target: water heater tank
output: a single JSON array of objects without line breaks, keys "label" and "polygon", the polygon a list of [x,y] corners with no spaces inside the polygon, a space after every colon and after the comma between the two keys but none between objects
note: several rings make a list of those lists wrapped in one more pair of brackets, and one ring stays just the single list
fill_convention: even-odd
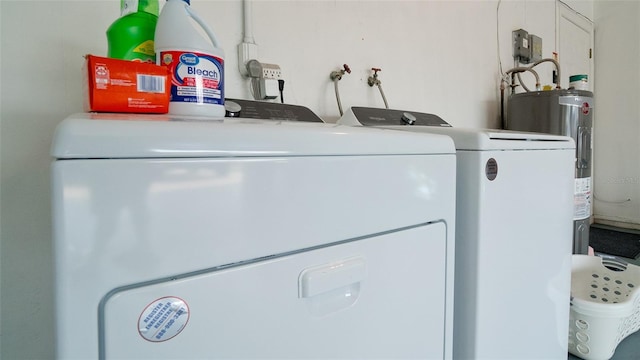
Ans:
[{"label": "water heater tank", "polygon": [[576,141],[575,187],[574,198],[574,225],[573,254],[588,254],[589,233],[592,199],[592,158],[593,92],[578,90],[552,90],[550,91],[535,91],[515,94],[511,95],[508,101],[506,128],[510,130],[536,132],[570,136]]}]

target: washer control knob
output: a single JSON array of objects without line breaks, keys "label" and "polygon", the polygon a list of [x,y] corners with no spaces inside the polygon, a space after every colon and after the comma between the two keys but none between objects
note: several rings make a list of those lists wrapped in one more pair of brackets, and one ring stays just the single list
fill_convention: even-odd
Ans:
[{"label": "washer control knob", "polygon": [[405,111],[402,115],[401,119],[404,125],[414,125],[415,121],[416,121],[416,117],[410,113],[406,112]]},{"label": "washer control knob", "polygon": [[240,117],[241,110],[241,106],[237,103],[232,101],[225,101],[225,117]]}]

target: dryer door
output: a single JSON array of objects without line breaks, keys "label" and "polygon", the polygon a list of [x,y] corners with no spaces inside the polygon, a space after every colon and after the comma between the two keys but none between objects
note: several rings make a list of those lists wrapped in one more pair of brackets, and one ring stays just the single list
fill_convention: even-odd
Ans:
[{"label": "dryer door", "polygon": [[433,223],[375,236],[369,236],[279,255],[159,281],[114,290],[104,299],[100,308],[100,354],[103,359],[135,358],[139,359],[324,358],[381,358],[442,359],[444,355],[445,313],[445,300],[446,266],[446,226],[442,223]]}]

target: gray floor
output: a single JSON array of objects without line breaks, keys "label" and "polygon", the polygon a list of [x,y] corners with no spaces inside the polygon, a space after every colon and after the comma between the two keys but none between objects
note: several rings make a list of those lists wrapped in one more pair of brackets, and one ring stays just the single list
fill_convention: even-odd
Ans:
[{"label": "gray floor", "polygon": [[[636,360],[640,359],[640,330],[630,335],[626,338],[618,345],[614,354],[611,360]],[[634,264],[640,266],[640,257],[637,259],[631,259],[621,258],[629,263]],[[569,354],[567,359],[576,360],[581,358]]]}]

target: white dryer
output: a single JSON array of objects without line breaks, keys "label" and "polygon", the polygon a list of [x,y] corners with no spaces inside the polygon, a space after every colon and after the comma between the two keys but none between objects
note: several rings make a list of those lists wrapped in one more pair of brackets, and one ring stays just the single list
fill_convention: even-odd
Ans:
[{"label": "white dryer", "polygon": [[[370,358],[451,359],[455,203],[455,148],[450,138],[313,123],[240,118],[217,121],[184,121],[166,116],[99,114],[74,114],[58,125],[53,145],[52,179],[55,270],[57,359],[134,359]],[[277,117],[300,115],[297,108],[276,109]],[[266,110],[255,108],[256,116]]]},{"label": "white dryer", "polygon": [[456,257],[454,328],[454,359],[559,359],[567,357],[573,223],[573,207],[575,144],[570,137],[496,130],[455,128],[436,115],[414,112],[360,107],[348,109],[338,124],[374,126],[427,134],[435,133],[450,136],[456,144],[457,154]]}]

